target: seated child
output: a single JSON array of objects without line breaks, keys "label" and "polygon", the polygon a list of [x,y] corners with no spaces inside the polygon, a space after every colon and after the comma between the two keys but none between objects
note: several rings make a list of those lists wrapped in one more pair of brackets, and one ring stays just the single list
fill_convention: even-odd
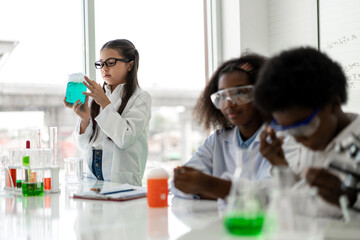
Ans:
[{"label": "seated child", "polygon": [[[319,195],[327,202],[339,207],[339,199],[341,195],[347,195],[350,207],[356,202],[356,193],[342,187],[343,179],[338,172],[329,171],[328,166],[336,154],[335,146],[341,143],[349,137],[351,133],[360,134],[360,117],[356,114],[343,112],[341,105],[347,102],[347,85],[346,78],[340,66],[323,53],[311,48],[298,48],[289,51],[285,51],[270,59],[264,66],[259,75],[259,79],[256,83],[254,96],[256,105],[266,114],[272,114],[273,120],[270,125],[260,133],[261,153],[274,165],[289,165],[283,153],[281,138],[276,138],[275,131],[283,131],[289,134],[299,143],[307,148],[302,154],[300,177],[307,181],[308,185],[317,187]],[[319,198],[319,215],[330,216],[336,216],[340,214],[339,209],[326,203]]]},{"label": "seated child", "polygon": [[195,108],[195,113],[200,123],[203,123],[206,130],[208,130],[212,127],[217,130],[207,138],[192,157],[184,166],[174,169],[174,178],[172,183],[171,190],[175,195],[184,197],[213,199],[224,198],[229,194],[231,183],[231,178],[236,168],[237,151],[243,149],[255,149],[255,155],[253,159],[243,159],[241,176],[253,180],[260,180],[270,178],[269,170],[271,166],[267,160],[262,156],[258,150],[260,143],[259,134],[260,130],[263,125],[263,117],[258,110],[253,104],[253,86],[256,80],[258,71],[265,61],[264,57],[254,54],[251,54],[235,59],[230,60],[224,63],[216,70],[199,99]]}]

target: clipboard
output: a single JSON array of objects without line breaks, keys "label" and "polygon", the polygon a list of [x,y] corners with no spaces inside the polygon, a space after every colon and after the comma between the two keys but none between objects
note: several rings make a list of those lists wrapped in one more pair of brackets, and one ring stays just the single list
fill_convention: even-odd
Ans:
[{"label": "clipboard", "polygon": [[123,184],[125,185],[118,186],[114,188],[105,190],[103,189],[99,192],[89,190],[89,191],[75,193],[72,197],[75,199],[99,200],[112,201],[125,201],[134,199],[143,198],[147,196],[147,189],[146,187],[142,187],[134,186],[127,184]]}]

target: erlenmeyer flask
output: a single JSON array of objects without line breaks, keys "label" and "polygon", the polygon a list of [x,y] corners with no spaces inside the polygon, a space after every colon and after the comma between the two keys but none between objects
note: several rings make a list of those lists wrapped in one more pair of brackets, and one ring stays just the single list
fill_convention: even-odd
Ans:
[{"label": "erlenmeyer flask", "polygon": [[[268,207],[266,222],[265,221],[266,234],[269,239],[285,240],[286,239],[300,240],[315,239],[321,239],[321,234],[318,230],[317,215],[316,190],[317,189],[311,188],[298,189],[299,184],[298,180],[290,168],[286,167],[273,167],[273,179],[275,183],[272,192],[271,202]],[[299,183],[303,182],[305,184],[302,179]]]},{"label": "erlenmeyer flask", "polygon": [[[238,156],[237,169],[235,172],[230,193],[227,199],[227,204],[224,216],[224,225],[231,234],[242,236],[255,236],[261,234],[265,215],[266,193],[260,189],[258,182],[254,181],[256,172],[254,170],[254,165],[255,149],[239,149]],[[249,164],[243,164],[247,162]]]}]

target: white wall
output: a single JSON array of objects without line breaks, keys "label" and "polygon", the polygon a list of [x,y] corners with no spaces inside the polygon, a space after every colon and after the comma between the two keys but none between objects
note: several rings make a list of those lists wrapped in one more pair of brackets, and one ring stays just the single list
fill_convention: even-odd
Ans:
[{"label": "white wall", "polygon": [[240,2],[237,0],[229,0],[231,1],[225,0],[227,1],[222,1],[221,10],[222,22],[221,20],[222,34],[221,40],[222,44],[222,56],[225,61],[232,58],[239,57],[241,52],[240,45],[240,13],[239,15],[240,9]]},{"label": "white wall", "polygon": [[[217,62],[221,62],[230,58],[237,57],[242,53],[249,50],[267,56],[271,56],[289,48],[304,46],[311,46],[315,48],[319,48],[318,40],[317,1],[312,0],[213,0],[220,6],[218,23],[221,29],[217,33],[222,35],[216,35],[219,40],[219,53]],[[360,16],[358,9],[359,1],[355,0],[349,0],[341,4],[336,0],[325,0],[320,2],[320,16],[322,43],[321,50],[327,52],[334,59],[340,62],[345,68],[346,75],[356,76],[356,79],[348,79],[352,80],[349,92],[349,101],[344,109],[348,111],[360,112],[360,81],[358,77],[359,68],[352,68],[352,72],[346,70],[346,66],[354,65],[359,66],[359,57],[353,54],[353,49],[357,49],[360,44],[360,32],[356,24],[359,22]],[[339,44],[338,48],[327,49],[326,45],[328,41]],[[339,43],[344,37],[350,37],[356,40],[349,42],[343,41]],[[344,48],[348,48],[349,53],[345,52]]]},{"label": "white wall", "polygon": [[316,1],[312,0],[227,0],[221,2],[221,35],[221,56],[223,60],[239,56],[239,54],[250,50],[250,51],[269,56],[280,51],[293,47],[308,45],[317,48],[318,43],[317,32],[317,10]]},{"label": "white wall", "polygon": [[240,0],[240,23],[241,33],[240,32],[241,39],[240,41],[241,45],[241,52],[250,50],[257,53],[267,56],[269,53],[269,45],[268,10],[268,0]]},{"label": "white wall", "polygon": [[317,27],[317,1],[311,0],[268,0],[268,24],[269,36],[268,40],[269,44],[269,52],[271,55],[292,47],[306,46],[312,46],[316,48],[318,47]]}]

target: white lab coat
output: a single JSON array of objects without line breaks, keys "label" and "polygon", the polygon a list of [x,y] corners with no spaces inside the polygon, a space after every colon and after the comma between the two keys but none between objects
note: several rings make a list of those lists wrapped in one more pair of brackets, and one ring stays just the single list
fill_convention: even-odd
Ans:
[{"label": "white lab coat", "polygon": [[[143,176],[146,164],[148,152],[148,135],[149,123],[151,116],[151,95],[145,91],[138,88],[131,97],[121,115],[117,112],[122,100],[119,94],[107,94],[111,102],[110,104],[100,111],[99,115],[95,119],[99,127],[103,131],[104,135],[102,145],[103,154],[102,161],[102,168],[104,180],[141,186]],[[73,135],[76,144],[79,149],[84,152],[84,156],[85,168],[87,177],[96,178],[92,171],[92,152],[94,139],[89,142],[92,132],[92,120],[84,133],[80,135],[80,118]],[[124,84],[117,86],[123,88]]]},{"label": "white lab coat", "polygon": [[[233,176],[236,168],[236,160],[238,157],[239,152],[237,133],[239,130],[237,126],[229,130],[220,129],[216,131],[206,139],[189,161],[184,165],[186,166],[195,168],[207,174],[231,181],[233,180]],[[240,175],[241,181],[258,181],[259,187],[266,187],[270,184],[271,174],[270,175],[271,165],[267,159],[263,157],[259,150],[260,144],[260,133],[263,127],[262,126],[254,140],[248,148],[254,153],[253,159],[248,159],[248,155],[242,157],[242,170]],[[288,142],[290,138],[285,138],[284,141],[286,143],[285,156],[292,165],[295,160],[296,162],[299,149],[299,144],[297,144],[293,141]],[[171,184],[171,191],[174,195],[185,198],[197,198],[197,196],[190,194],[185,194],[176,188],[172,179]],[[220,205],[224,204],[220,200]]]}]

